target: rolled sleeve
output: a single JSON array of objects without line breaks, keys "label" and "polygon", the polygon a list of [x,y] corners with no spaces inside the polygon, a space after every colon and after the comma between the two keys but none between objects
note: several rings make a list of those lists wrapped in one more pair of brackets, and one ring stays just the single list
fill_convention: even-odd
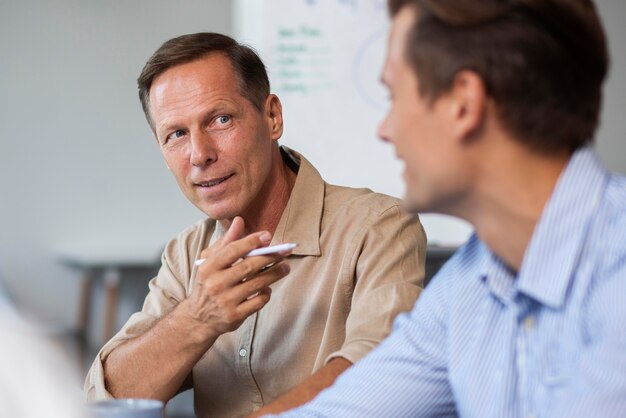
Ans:
[{"label": "rolled sleeve", "polygon": [[108,356],[119,346],[129,340],[141,335],[147,331],[163,316],[169,312],[181,301],[186,297],[186,285],[189,280],[181,280],[181,275],[176,273],[172,266],[181,267],[181,262],[181,250],[174,239],[167,247],[162,256],[162,265],[157,276],[149,282],[149,291],[141,311],[132,315],[123,327],[110,341],[105,344],[96,357],[86,377],[84,387],[85,394],[88,401],[104,400],[113,398],[106,388],[104,369],[104,364]]}]

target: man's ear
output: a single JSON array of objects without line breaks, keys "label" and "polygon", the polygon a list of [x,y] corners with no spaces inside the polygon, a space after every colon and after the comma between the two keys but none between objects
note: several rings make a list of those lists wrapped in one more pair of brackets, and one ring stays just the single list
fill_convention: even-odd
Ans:
[{"label": "man's ear", "polygon": [[265,117],[267,121],[271,139],[276,141],[282,136],[283,130],[283,126],[282,105],[278,97],[274,94],[269,94],[265,101]]},{"label": "man's ear", "polygon": [[463,70],[456,74],[452,85],[450,97],[452,100],[451,115],[453,122],[453,132],[455,136],[461,140],[465,141],[474,137],[479,133],[483,126],[486,114],[487,98],[487,92],[483,80],[476,72],[468,70]]}]

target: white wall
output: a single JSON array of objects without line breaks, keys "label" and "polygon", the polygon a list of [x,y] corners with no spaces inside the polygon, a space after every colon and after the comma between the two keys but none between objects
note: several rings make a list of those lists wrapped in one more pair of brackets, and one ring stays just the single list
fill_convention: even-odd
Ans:
[{"label": "white wall", "polygon": [[604,101],[600,128],[597,137],[597,148],[609,168],[622,173],[626,173],[626,23],[626,0],[595,0],[605,26],[608,36],[611,59],[611,65],[609,77],[604,88]]},{"label": "white wall", "polygon": [[[103,1],[99,0],[2,0],[0,7],[0,250],[0,273],[21,302],[47,319],[73,325],[75,319],[78,276],[76,272],[59,265],[54,256],[56,252],[69,246],[115,247],[130,250],[145,248],[156,251],[175,233],[201,216],[181,195],[162,161],[143,116],[136,94],[135,80],[148,56],[166,39],[184,33],[209,30],[231,33],[231,3],[226,0],[188,0],[181,2],[162,0]],[[612,169],[626,172],[626,24],[626,2],[619,0],[598,0],[609,33],[613,63],[599,135],[599,150]]]},{"label": "white wall", "polygon": [[154,251],[155,257],[168,238],[202,215],[182,197],[161,158],[141,110],[136,91],[136,79],[145,61],[163,41],[180,34],[201,31],[231,32],[230,2],[215,0],[188,0],[181,2],[161,0],[104,1],[96,0],[1,0],[0,10],[0,146],[0,272],[20,303],[50,321],[73,325],[77,313],[78,273],[58,264],[55,252],[70,247],[122,248],[126,251]]}]

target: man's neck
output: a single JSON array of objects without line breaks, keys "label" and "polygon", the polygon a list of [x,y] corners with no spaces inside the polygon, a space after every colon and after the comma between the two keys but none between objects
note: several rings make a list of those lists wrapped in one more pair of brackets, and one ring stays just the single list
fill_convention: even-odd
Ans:
[{"label": "man's neck", "polygon": [[498,149],[484,156],[484,162],[481,166],[481,174],[471,203],[466,206],[472,208],[466,217],[475,227],[477,233],[486,245],[512,269],[517,272],[521,267],[525,253],[534,232],[536,226],[562,172],[570,157],[569,153],[546,156],[526,149],[520,145],[514,143]]},{"label": "man's neck", "polygon": [[[283,162],[280,151],[277,147],[272,169],[266,182],[255,202],[246,210],[240,214],[245,223],[245,235],[260,231],[268,231],[273,234],[277,227],[283,212],[288,202],[296,180],[297,175]],[[232,220],[228,219],[219,221],[224,230],[228,229]]]}]

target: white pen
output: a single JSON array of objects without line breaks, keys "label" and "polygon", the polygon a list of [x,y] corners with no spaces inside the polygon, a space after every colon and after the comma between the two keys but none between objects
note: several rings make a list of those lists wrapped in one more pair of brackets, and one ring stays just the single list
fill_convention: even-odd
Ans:
[{"label": "white pen", "polygon": [[[271,254],[279,252],[284,251],[290,250],[296,247],[298,245],[295,243],[285,243],[266,247],[258,248],[249,252],[249,253],[244,256],[248,257],[257,256]],[[197,266],[201,265],[206,259],[198,259],[193,263]]]}]

